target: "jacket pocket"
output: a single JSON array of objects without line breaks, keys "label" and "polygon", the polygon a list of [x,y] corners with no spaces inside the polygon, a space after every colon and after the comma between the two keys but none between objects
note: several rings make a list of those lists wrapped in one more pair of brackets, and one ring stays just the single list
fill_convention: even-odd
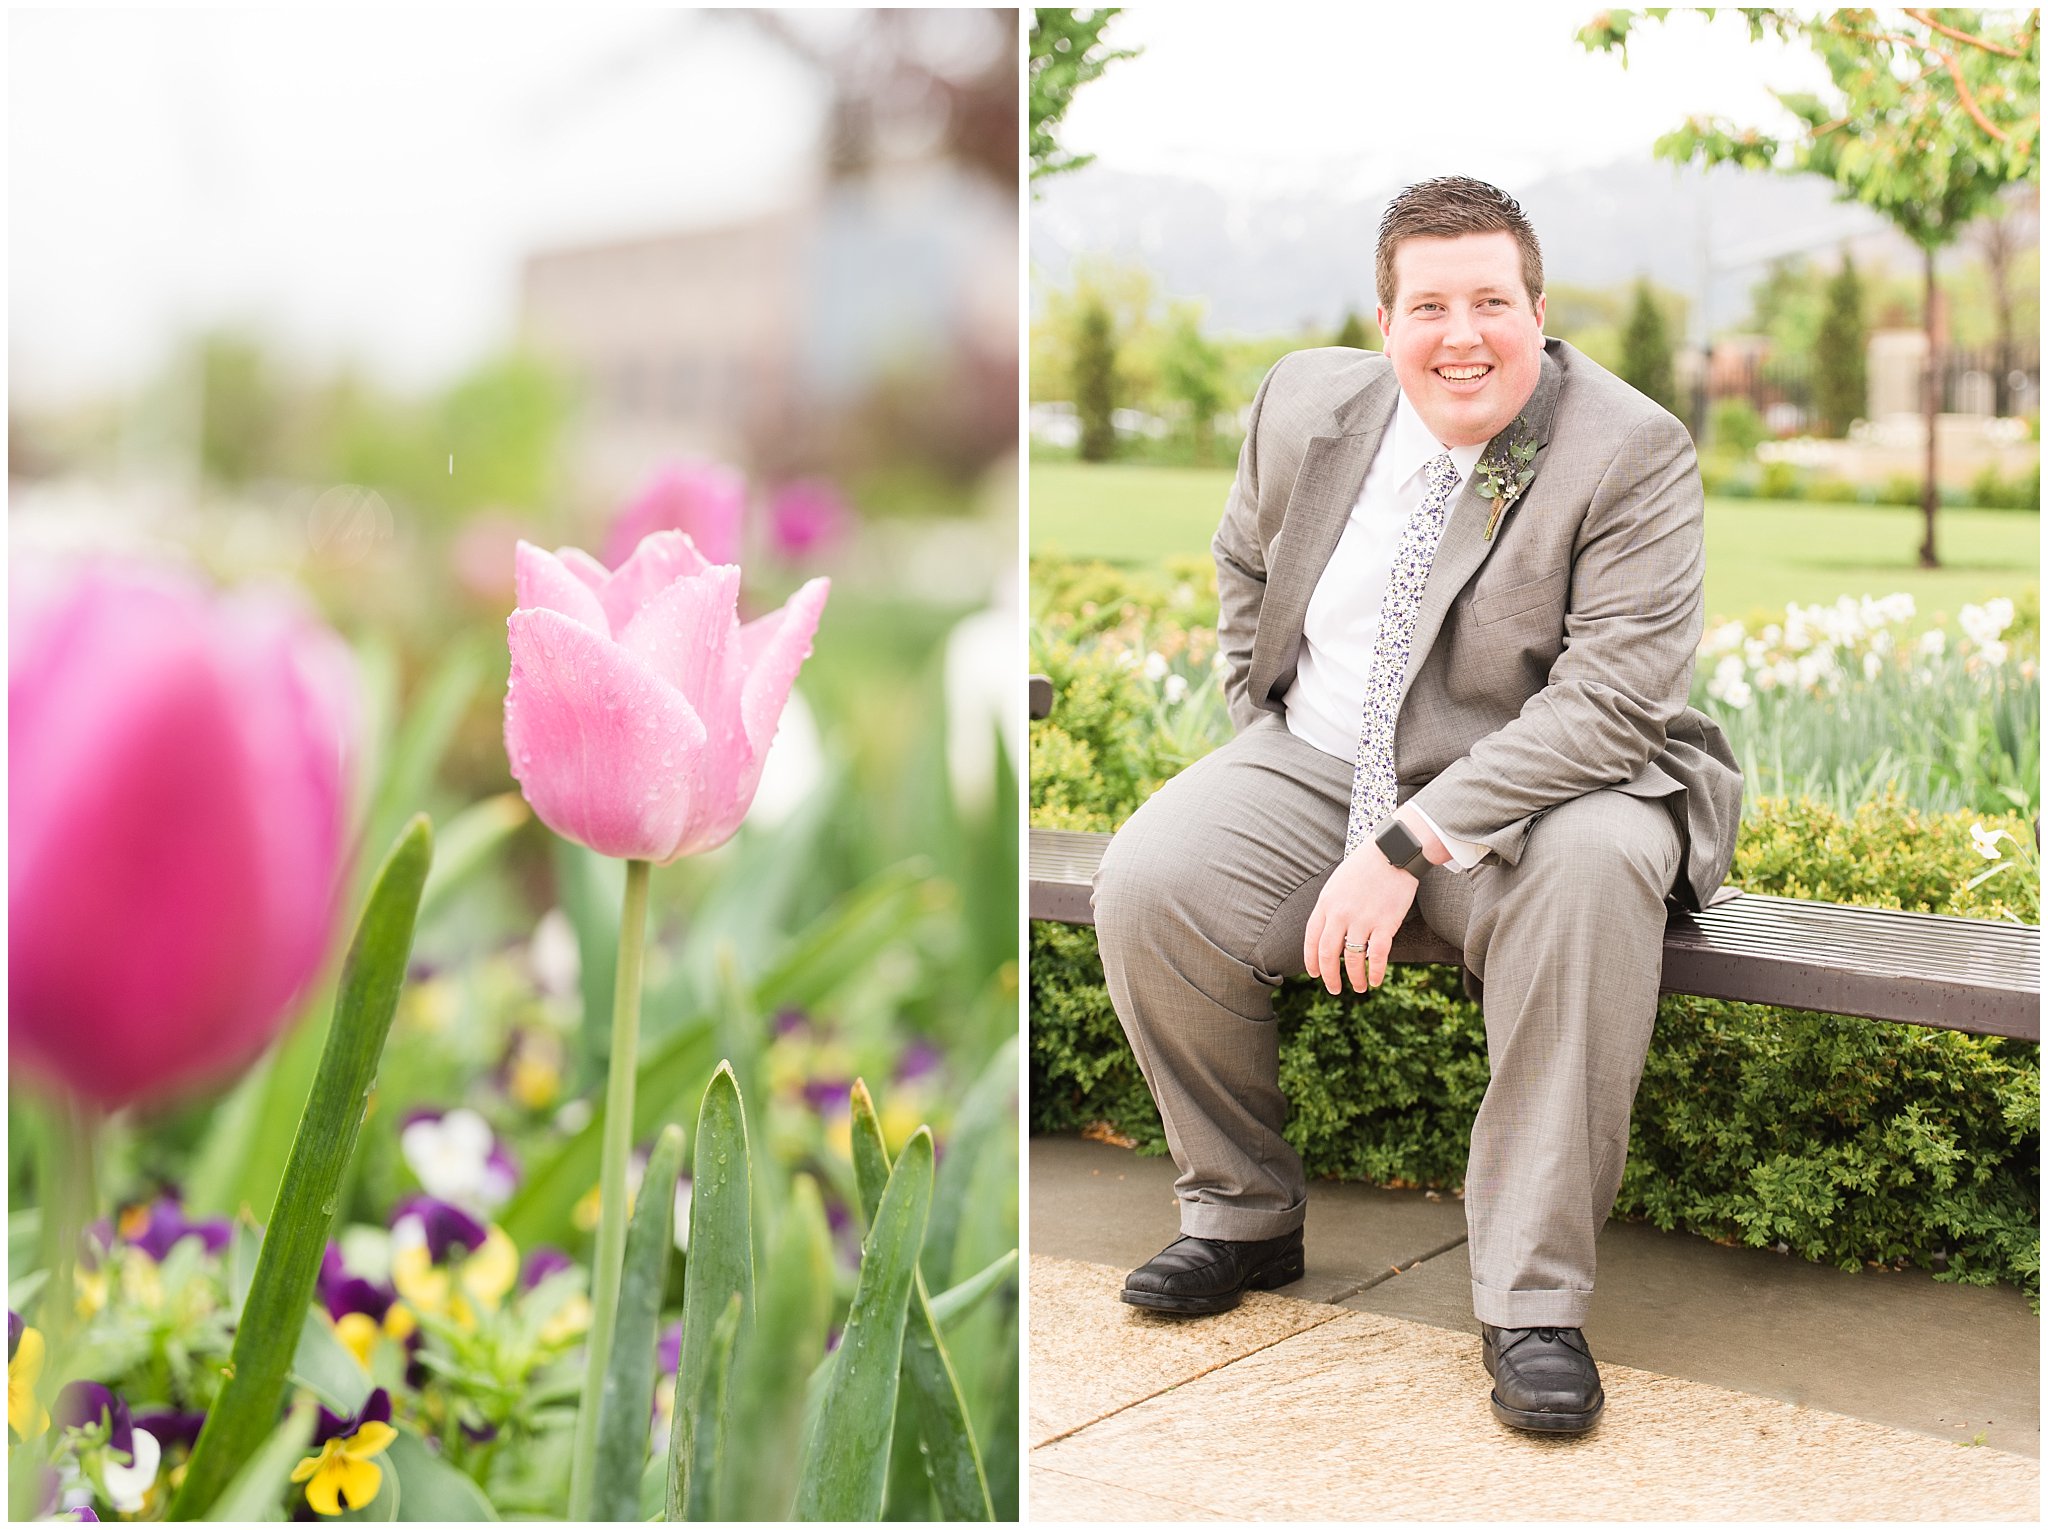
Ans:
[{"label": "jacket pocket", "polygon": [[1556,601],[1561,597],[1569,578],[1569,569],[1559,569],[1538,579],[1501,590],[1473,594],[1465,607],[1472,624],[1484,626]]}]

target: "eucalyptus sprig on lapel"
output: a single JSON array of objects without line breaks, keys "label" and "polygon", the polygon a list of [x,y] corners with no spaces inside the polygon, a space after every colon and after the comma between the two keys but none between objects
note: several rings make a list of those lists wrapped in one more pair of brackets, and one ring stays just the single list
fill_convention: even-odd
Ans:
[{"label": "eucalyptus sprig on lapel", "polygon": [[1528,487],[1534,476],[1533,462],[1540,445],[1528,431],[1526,421],[1518,416],[1503,433],[1505,439],[1502,449],[1481,460],[1477,466],[1477,492],[1493,504],[1482,538],[1490,542],[1502,518]]}]

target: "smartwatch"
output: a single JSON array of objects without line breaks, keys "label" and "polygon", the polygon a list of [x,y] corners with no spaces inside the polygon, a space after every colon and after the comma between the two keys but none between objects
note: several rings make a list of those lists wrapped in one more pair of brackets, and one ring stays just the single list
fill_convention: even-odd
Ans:
[{"label": "smartwatch", "polygon": [[1430,864],[1424,847],[1409,828],[1397,818],[1392,818],[1374,833],[1374,841],[1391,865],[1401,868],[1418,877]]}]

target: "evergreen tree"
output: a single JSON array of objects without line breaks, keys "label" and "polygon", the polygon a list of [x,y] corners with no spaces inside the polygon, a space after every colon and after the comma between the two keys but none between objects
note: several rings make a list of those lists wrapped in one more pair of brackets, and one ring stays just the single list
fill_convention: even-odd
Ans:
[{"label": "evergreen tree", "polygon": [[1626,382],[1668,410],[1676,412],[1678,403],[1671,344],[1663,315],[1653,299],[1647,280],[1639,278],[1635,286],[1633,305],[1624,333],[1620,373]]},{"label": "evergreen tree", "polygon": [[1347,309],[1341,326],[1332,343],[1336,346],[1376,351],[1376,346],[1361,317],[1355,309]]},{"label": "evergreen tree", "polygon": [[1851,422],[1863,415],[1866,407],[1866,331],[1862,308],[1862,285],[1850,256],[1845,249],[1838,274],[1827,284],[1827,306],[1814,346],[1815,388],[1814,393],[1822,434],[1838,438],[1845,435]]},{"label": "evergreen tree", "polygon": [[1079,452],[1082,461],[1105,462],[1115,453],[1115,431],[1111,416],[1116,402],[1116,338],[1109,310],[1098,294],[1085,293],[1076,310],[1071,364],[1075,407],[1081,428]]}]

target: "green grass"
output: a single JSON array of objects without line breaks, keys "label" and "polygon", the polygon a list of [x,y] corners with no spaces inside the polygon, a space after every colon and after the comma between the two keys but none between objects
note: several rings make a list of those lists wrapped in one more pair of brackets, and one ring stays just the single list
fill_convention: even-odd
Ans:
[{"label": "green grass", "polygon": [[[1781,615],[1786,602],[1829,603],[1841,595],[1912,593],[1922,619],[2000,594],[2015,598],[2038,587],[2040,518],[2025,512],[1946,509],[1939,514],[1936,539],[1945,567],[1925,572],[1915,565],[1921,517],[1914,509],[1709,499],[1707,522],[1707,606],[1711,618]],[[1129,568],[1160,567],[1170,555],[1205,555],[1231,484],[1231,471],[1033,461],[1030,474],[1029,507],[1032,555],[1097,559]]]}]

